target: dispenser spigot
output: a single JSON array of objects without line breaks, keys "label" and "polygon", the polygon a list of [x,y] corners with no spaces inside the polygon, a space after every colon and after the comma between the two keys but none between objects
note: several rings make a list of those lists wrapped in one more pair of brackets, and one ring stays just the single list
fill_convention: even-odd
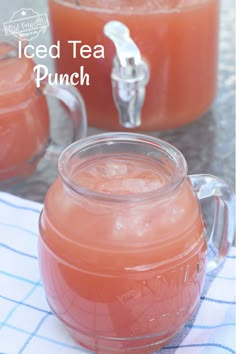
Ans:
[{"label": "dispenser spigot", "polygon": [[116,21],[109,21],[104,27],[104,34],[114,43],[116,50],[116,54],[114,58],[111,76],[113,95],[114,101],[119,113],[119,120],[121,125],[126,128],[135,128],[140,126],[142,122],[141,119],[141,111],[145,100],[146,86],[149,80],[149,70],[148,66],[144,61],[141,56],[140,50],[130,36],[129,30],[123,23]]}]

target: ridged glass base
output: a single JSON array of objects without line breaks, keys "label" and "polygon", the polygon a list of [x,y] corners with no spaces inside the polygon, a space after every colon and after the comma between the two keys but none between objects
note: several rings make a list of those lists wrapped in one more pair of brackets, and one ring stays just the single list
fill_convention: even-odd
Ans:
[{"label": "ridged glass base", "polygon": [[176,330],[164,335],[147,337],[135,338],[118,338],[92,337],[87,336],[79,333],[71,329],[68,329],[73,339],[83,347],[97,354],[151,354],[159,350],[168,344],[173,338],[181,329],[180,327]]}]

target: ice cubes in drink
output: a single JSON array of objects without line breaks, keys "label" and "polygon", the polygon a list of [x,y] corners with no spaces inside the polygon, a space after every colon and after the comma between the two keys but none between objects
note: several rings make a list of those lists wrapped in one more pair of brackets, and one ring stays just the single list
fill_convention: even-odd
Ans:
[{"label": "ice cubes in drink", "polygon": [[134,194],[150,192],[156,190],[167,183],[168,179],[167,175],[160,171],[156,165],[144,163],[142,160],[119,158],[121,159],[113,158],[104,158],[104,160],[94,161],[80,168],[76,181],[78,183],[83,187],[90,189],[97,192],[118,195]]}]

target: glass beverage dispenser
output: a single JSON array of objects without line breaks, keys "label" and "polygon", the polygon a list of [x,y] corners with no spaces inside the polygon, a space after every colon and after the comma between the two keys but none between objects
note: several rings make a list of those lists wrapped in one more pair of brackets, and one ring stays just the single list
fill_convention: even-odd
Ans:
[{"label": "glass beverage dispenser", "polygon": [[[207,111],[213,100],[216,92],[217,68],[219,0],[61,0],[49,0],[49,5],[53,39],[54,42],[60,41],[61,47],[61,54],[56,63],[57,72],[71,74],[77,71],[80,66],[84,66],[90,77],[90,85],[79,86],[87,107],[89,124],[99,128],[118,130],[129,128],[133,128],[147,131],[174,128],[188,123],[200,117]],[[71,46],[68,41],[81,41],[81,45],[88,45],[92,48],[97,45],[103,45],[105,49],[104,58],[98,59],[91,57],[87,59],[80,57],[73,59]]]}]

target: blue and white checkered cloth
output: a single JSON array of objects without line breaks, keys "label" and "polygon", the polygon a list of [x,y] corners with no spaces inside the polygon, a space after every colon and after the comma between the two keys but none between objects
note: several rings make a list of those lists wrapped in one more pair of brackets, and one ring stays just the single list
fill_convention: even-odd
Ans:
[{"label": "blue and white checkered cloth", "polygon": [[[77,345],[69,336],[61,324],[51,312],[46,302],[39,274],[37,256],[38,220],[42,205],[34,202],[24,200],[5,193],[0,193],[0,354],[71,354],[90,353]],[[219,354],[236,353],[236,327],[235,323],[236,305],[236,250],[234,247],[225,262],[216,273],[207,276],[197,315],[187,324],[182,332],[166,347],[158,353],[165,354]]]}]

